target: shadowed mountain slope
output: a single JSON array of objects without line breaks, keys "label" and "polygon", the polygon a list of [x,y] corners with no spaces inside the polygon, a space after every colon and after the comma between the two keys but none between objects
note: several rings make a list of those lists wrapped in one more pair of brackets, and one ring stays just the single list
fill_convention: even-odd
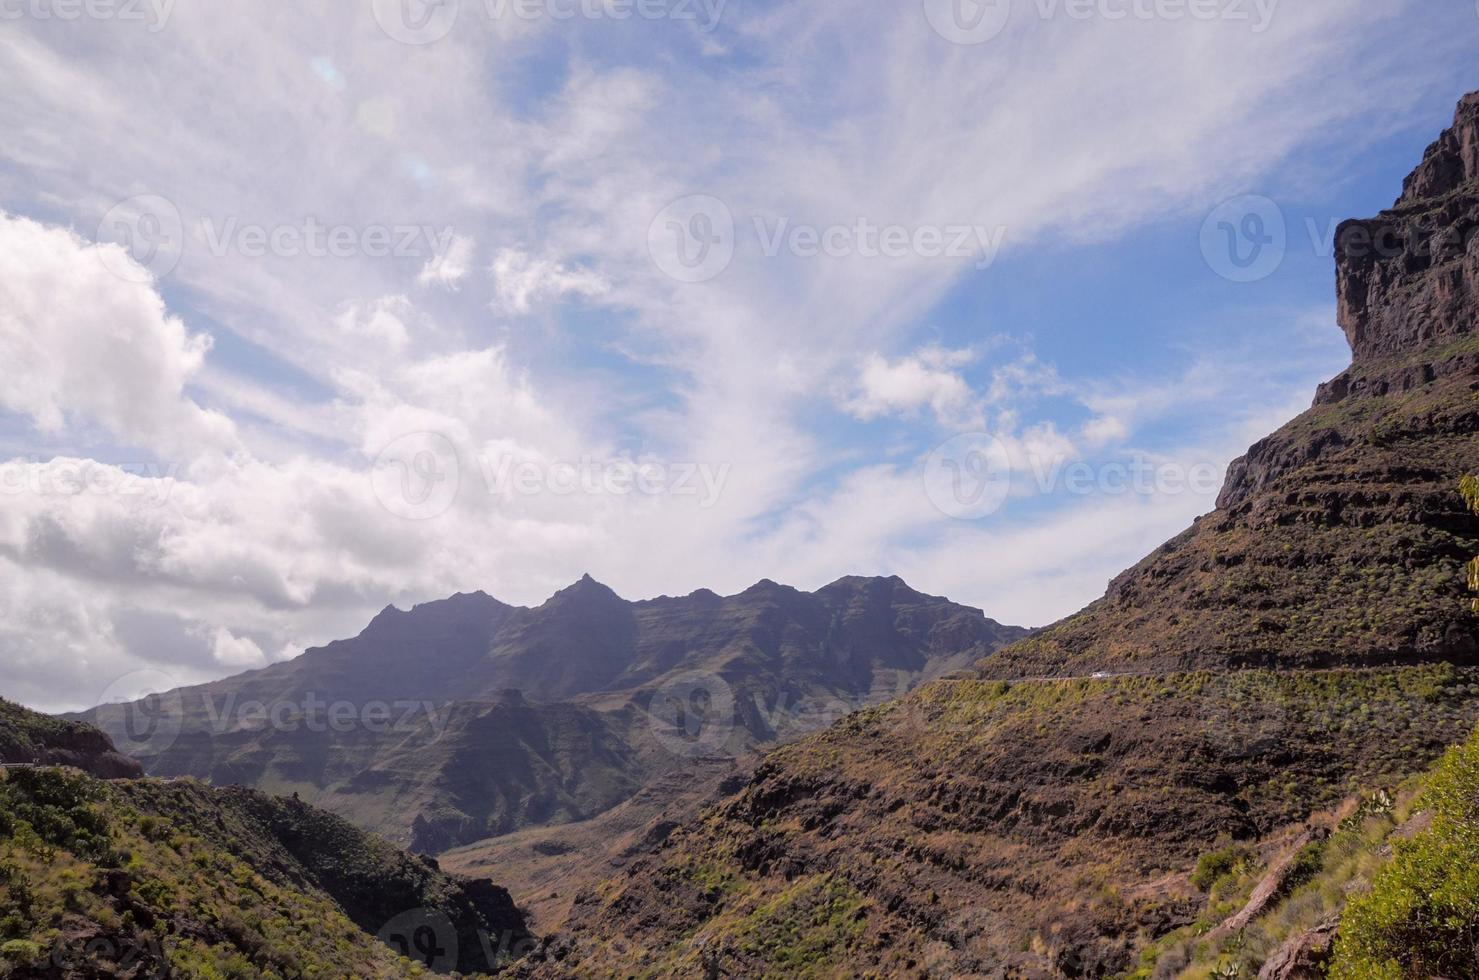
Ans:
[{"label": "shadowed mountain slope", "polygon": [[853,709],[899,696],[920,682],[959,670],[1028,632],[998,624],[976,610],[913,591],[899,579],[845,578],[811,594],[766,581],[730,598],[703,591],[688,596],[629,603],[587,576],[535,609],[515,608],[479,593],[382,613],[357,637],[309,651],[294,661],[128,705],[107,705],[82,716],[113,734],[157,776],[188,776],[300,796],[419,851],[435,852],[521,829],[589,819],[627,799],[647,783],[707,756],[744,757],[753,747],[818,729]]}]

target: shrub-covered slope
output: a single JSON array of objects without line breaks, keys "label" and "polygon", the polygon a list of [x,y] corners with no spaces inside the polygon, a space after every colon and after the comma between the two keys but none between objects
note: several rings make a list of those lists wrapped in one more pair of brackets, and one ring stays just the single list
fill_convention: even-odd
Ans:
[{"label": "shrub-covered slope", "polygon": [[[430,971],[487,972],[501,967],[528,943],[523,918],[506,892],[490,883],[453,878],[334,817],[293,800],[275,799],[247,790],[215,790],[192,781],[100,780],[75,767],[47,765],[0,770],[0,975],[20,977],[401,977]],[[11,724],[46,731],[52,722],[7,705]],[[104,736],[93,734],[105,757],[112,750]],[[85,734],[69,725],[68,739]]]}]

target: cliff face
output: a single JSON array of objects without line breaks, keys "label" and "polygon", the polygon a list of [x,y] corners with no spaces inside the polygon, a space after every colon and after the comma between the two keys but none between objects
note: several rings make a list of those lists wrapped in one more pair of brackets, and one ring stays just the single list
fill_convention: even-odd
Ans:
[{"label": "cliff face", "polygon": [[[1351,345],[1356,365],[1364,367],[1387,358],[1442,352],[1442,344],[1473,336],[1479,305],[1479,96],[1468,96],[1460,104],[1453,127],[1429,148],[1422,164],[1406,179],[1404,192],[1394,208],[1372,219],[1347,221],[1336,231],[1339,321]],[[1322,398],[1331,402],[1350,393],[1338,381],[1322,392]]]},{"label": "cliff face", "polygon": [[[1476,95],[1464,99],[1456,126],[1430,149],[1395,210],[1342,228],[1339,264],[1340,318],[1354,351],[1353,367],[1322,389],[1315,405],[1233,464],[1218,509],[1116,579],[1106,596],[1076,616],[979,662],[978,678],[925,685],[901,702],[852,716],[820,735],[770,754],[746,790],[680,830],[617,878],[576,898],[568,938],[550,948],[566,958],[537,976],[782,974],[798,947],[827,975],[1097,977],[1128,974],[1155,938],[1220,922],[1218,904],[1191,882],[1197,859],[1227,845],[1273,840],[1323,809],[1422,772],[1445,745],[1464,739],[1479,713],[1479,617],[1471,613],[1464,569],[1479,547],[1479,524],[1458,489],[1479,460],[1479,363],[1475,324]],[[1364,231],[1382,250],[1362,250]]]},{"label": "cliff face", "polygon": [[1479,459],[1479,172],[1479,94],[1462,101],[1454,126],[1430,148],[1396,207],[1372,219],[1346,222],[1337,235],[1338,316],[1353,351],[1352,367],[1320,387],[1312,408],[1232,462],[1215,511],[1114,581],[1103,601],[984,665],[990,676],[1241,666],[1362,666],[1441,659],[1467,663],[1479,656],[1479,623],[1464,610],[1462,572],[1466,557],[1479,547],[1479,525],[1455,490]]}]

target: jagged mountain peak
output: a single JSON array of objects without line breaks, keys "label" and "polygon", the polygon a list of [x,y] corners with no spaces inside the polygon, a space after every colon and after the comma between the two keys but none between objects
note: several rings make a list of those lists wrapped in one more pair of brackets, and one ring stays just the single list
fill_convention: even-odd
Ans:
[{"label": "jagged mountain peak", "polygon": [[571,585],[555,593],[545,604],[546,606],[574,600],[581,601],[600,601],[626,603],[616,592],[587,573]]},{"label": "jagged mountain peak", "polygon": [[1472,92],[1459,101],[1452,127],[1444,132],[1427,150],[1421,163],[1405,180],[1402,195],[1394,206],[1401,207],[1446,195],[1468,182],[1479,180],[1479,92]]},{"label": "jagged mountain peak", "polygon": [[880,577],[849,575],[840,578],[828,584],[818,591],[818,595],[853,594],[863,594],[880,600],[907,599],[914,601],[931,598],[909,586],[905,580],[896,575]]}]

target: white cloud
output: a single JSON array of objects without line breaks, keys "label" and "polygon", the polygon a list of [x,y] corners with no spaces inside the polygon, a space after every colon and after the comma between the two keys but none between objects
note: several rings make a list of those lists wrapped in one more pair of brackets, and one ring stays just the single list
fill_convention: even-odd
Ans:
[{"label": "white cloud", "polygon": [[1129,436],[1129,428],[1120,418],[1110,415],[1101,415],[1092,419],[1083,426],[1082,435],[1091,446],[1102,446],[1122,441]]},{"label": "white cloud", "polygon": [[429,260],[417,278],[418,284],[424,286],[437,285],[454,290],[470,270],[476,246],[475,240],[467,236],[453,235],[445,249]]},{"label": "white cloud", "polygon": [[856,393],[844,401],[844,407],[858,418],[868,420],[892,413],[917,414],[921,409],[929,408],[941,424],[962,427],[982,425],[980,408],[970,386],[956,369],[975,361],[975,354],[967,350],[948,350],[937,347],[927,347],[914,354],[892,362],[877,354],[868,357],[862,365]]},{"label": "white cloud", "polygon": [[261,648],[249,638],[235,637],[227,628],[221,627],[216,630],[212,642],[212,655],[216,663],[224,667],[241,670],[261,667],[266,665],[268,661]]},{"label": "white cloud", "polygon": [[611,287],[603,277],[591,271],[571,268],[551,259],[537,258],[517,249],[504,248],[495,257],[490,270],[495,283],[497,299],[496,308],[505,312],[528,313],[536,303],[560,299],[567,296],[601,297],[607,294]]},{"label": "white cloud", "polygon": [[344,305],[333,321],[340,335],[355,343],[370,343],[395,356],[402,354],[410,339],[411,332],[407,322],[413,319],[414,309],[406,296],[387,296],[368,303],[349,303]]},{"label": "white cloud", "polygon": [[[235,446],[234,426],[226,417],[202,409],[185,395],[185,386],[200,369],[211,345],[209,336],[189,333],[179,318],[168,315],[147,274],[115,245],[91,245],[67,231],[0,213],[0,330],[0,363],[5,364],[6,378],[0,389],[0,406],[28,417],[43,432],[58,433],[71,424],[99,424],[127,444],[172,456]],[[115,275],[109,266],[134,271],[134,282]]]}]

